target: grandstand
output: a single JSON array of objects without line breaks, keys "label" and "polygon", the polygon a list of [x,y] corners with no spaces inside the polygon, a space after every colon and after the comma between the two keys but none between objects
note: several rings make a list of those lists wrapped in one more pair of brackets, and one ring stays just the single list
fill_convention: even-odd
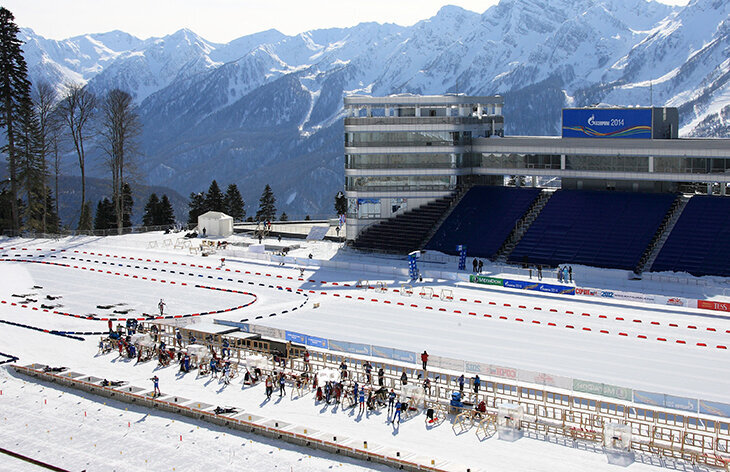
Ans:
[{"label": "grandstand", "polygon": [[601,267],[633,270],[638,264],[642,256],[654,237],[676,198],[675,194],[649,194],[596,191],[562,190],[556,192],[519,242],[509,257],[509,261],[519,263],[527,261],[531,264],[542,264],[552,266],[564,263],[582,264]]},{"label": "grandstand", "polygon": [[470,189],[464,196],[427,244],[426,249],[438,251],[449,254],[457,254],[456,246],[461,244],[466,245],[470,256],[490,258],[495,255],[513,230],[516,224],[540,194],[540,189],[490,186],[478,186]]},{"label": "grandstand", "polygon": [[728,243],[730,236],[730,199],[703,195],[696,195],[691,198],[664,244],[651,268],[653,272],[664,271],[684,271],[696,276],[710,275],[725,276],[730,276],[730,247]]}]

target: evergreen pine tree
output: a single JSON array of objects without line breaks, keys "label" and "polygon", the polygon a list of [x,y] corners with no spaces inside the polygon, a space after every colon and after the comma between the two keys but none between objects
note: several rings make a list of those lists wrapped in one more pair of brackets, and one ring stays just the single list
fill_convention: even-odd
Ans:
[{"label": "evergreen pine tree", "polygon": [[236,221],[241,221],[246,217],[246,213],[244,208],[245,204],[239,191],[236,184],[230,184],[227,188],[225,199],[225,213],[232,217]]},{"label": "evergreen pine tree", "polygon": [[53,234],[59,233],[60,227],[60,220],[56,212],[55,200],[52,193],[50,188],[46,188],[46,197],[45,228],[45,232]]},{"label": "evergreen pine tree", "polygon": [[226,209],[224,196],[219,187],[216,181],[217,180],[213,180],[205,196],[205,212],[209,211],[224,212]]},{"label": "evergreen pine tree", "polygon": [[79,224],[78,229],[82,231],[88,231],[92,229],[93,220],[92,216],[91,207],[91,203],[86,201],[84,205],[83,205],[79,220]]},{"label": "evergreen pine tree", "polygon": [[161,201],[160,200],[158,215],[159,219],[154,225],[173,226],[175,223],[175,218],[174,211],[170,202],[166,194],[163,194]]},{"label": "evergreen pine tree", "polygon": [[34,232],[43,232],[43,226],[45,203],[45,185],[47,174],[44,161],[41,156],[41,144],[38,118],[31,102],[27,101],[21,107],[22,113],[20,117],[18,139],[16,143],[18,151],[18,176],[20,187],[25,200],[24,228]]},{"label": "evergreen pine tree", "polygon": [[10,183],[10,205],[12,225],[11,229],[17,232],[20,228],[20,213],[18,205],[18,151],[16,143],[20,131],[18,122],[24,105],[30,102],[30,82],[27,76],[27,65],[23,56],[22,41],[18,36],[20,31],[14,20],[13,14],[4,7],[0,7],[0,127],[5,127],[6,143],[1,150],[7,155]]},{"label": "evergreen pine tree", "polygon": [[112,229],[116,227],[116,214],[113,202],[107,198],[99,201],[97,206],[96,213],[94,220],[94,230],[101,230]]},{"label": "evergreen pine tree", "polygon": [[159,199],[155,193],[152,193],[149,198],[149,199],[144,208],[143,223],[144,226],[154,226],[159,219],[159,207],[160,203]]},{"label": "evergreen pine tree", "polygon": [[273,221],[276,215],[275,198],[272,189],[267,183],[259,201],[259,207],[255,219],[258,221]]},{"label": "evergreen pine tree", "polygon": [[128,183],[124,183],[122,187],[122,196],[123,218],[122,224],[124,228],[128,228],[132,226],[131,216],[134,203],[131,189]]},{"label": "evergreen pine tree", "polygon": [[197,224],[198,217],[207,211],[205,208],[205,196],[201,193],[196,193],[194,192],[190,194],[188,219],[188,223],[193,224]]},{"label": "evergreen pine tree", "polygon": [[281,217],[280,215],[279,221],[288,221],[288,214],[287,216],[286,212],[282,212]]}]

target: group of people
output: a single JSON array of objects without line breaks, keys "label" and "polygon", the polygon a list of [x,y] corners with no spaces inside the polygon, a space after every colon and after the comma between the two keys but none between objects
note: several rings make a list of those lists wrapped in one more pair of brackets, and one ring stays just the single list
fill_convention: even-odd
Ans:
[{"label": "group of people", "polygon": [[484,266],[483,260],[475,258],[474,258],[472,263],[473,267],[473,272],[476,273],[482,273],[483,269],[483,264]]},{"label": "group of people", "polygon": [[567,283],[573,283],[572,276],[572,266],[565,265],[567,266],[557,267],[557,278],[558,282]]}]

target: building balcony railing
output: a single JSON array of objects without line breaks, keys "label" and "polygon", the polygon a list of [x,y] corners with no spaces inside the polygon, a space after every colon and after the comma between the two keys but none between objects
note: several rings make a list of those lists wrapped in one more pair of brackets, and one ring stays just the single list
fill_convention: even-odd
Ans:
[{"label": "building balcony railing", "polygon": [[369,186],[365,187],[355,186],[356,187],[346,186],[345,190],[349,192],[410,192],[433,191],[450,191],[456,188],[456,184],[451,185],[416,185],[408,186],[410,185],[396,186]]},{"label": "building balcony railing", "polygon": [[391,141],[385,142],[381,141],[353,142],[345,143],[345,147],[408,147],[431,146],[466,146],[471,145],[472,141],[471,139],[461,139],[457,141],[450,140],[446,141],[437,140],[420,142],[406,141]]},{"label": "building balcony railing", "polygon": [[486,115],[480,118],[476,117],[456,117],[438,116],[432,117],[430,116],[424,117],[349,117],[345,118],[345,126],[355,125],[420,125],[424,124],[431,125],[439,125],[443,124],[448,125],[491,125],[492,122],[499,123],[503,123],[504,119],[502,115]]}]

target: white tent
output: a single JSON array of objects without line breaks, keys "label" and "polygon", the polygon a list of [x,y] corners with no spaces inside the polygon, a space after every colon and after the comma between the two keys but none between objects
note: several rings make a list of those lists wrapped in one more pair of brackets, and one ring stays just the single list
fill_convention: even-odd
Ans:
[{"label": "white tent", "polygon": [[209,211],[198,217],[198,230],[202,235],[205,228],[205,236],[219,236],[226,237],[233,234],[233,218],[221,212]]}]

